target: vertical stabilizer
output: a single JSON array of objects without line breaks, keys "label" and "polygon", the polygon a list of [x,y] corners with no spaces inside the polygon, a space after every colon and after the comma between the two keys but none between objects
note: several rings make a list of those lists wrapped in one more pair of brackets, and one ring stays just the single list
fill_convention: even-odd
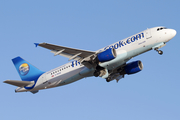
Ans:
[{"label": "vertical stabilizer", "polygon": [[[21,76],[22,81],[34,81],[36,83],[38,79],[44,72],[43,72],[34,66],[32,65],[31,64],[20,57],[17,57],[13,59],[12,60],[15,66],[17,71],[18,71],[20,78]],[[31,89],[33,88],[35,84],[31,87],[27,87],[26,89]]]}]

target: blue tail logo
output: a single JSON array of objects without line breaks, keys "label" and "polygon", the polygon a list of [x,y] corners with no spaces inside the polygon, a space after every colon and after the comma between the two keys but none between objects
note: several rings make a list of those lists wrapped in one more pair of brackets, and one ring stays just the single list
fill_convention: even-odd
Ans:
[{"label": "blue tail logo", "polygon": [[12,60],[15,66],[17,71],[18,71],[20,78],[21,76],[22,81],[34,81],[35,83],[33,86],[29,87],[24,87],[27,89],[32,89],[35,85],[38,79],[44,72],[43,72],[34,66],[32,65],[31,64],[20,57],[17,57],[13,59]]}]

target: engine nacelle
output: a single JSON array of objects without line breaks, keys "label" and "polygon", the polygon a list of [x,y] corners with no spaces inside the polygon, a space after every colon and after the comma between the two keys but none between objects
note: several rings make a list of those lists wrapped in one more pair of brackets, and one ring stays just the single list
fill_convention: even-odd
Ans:
[{"label": "engine nacelle", "polygon": [[124,69],[125,73],[129,75],[129,74],[133,74],[138,72],[142,70],[143,69],[143,65],[141,61],[133,61],[135,62],[128,63],[125,67]]},{"label": "engine nacelle", "polygon": [[97,58],[99,62],[106,62],[111,60],[115,58],[116,58],[117,54],[116,55],[116,50],[113,48],[109,48],[111,49],[107,49],[107,50],[102,52],[97,55]]}]

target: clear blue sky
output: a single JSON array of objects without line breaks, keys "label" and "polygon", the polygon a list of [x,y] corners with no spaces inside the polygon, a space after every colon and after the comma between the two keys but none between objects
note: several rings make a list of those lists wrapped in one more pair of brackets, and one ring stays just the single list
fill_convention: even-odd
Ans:
[{"label": "clear blue sky", "polygon": [[[137,1],[131,0],[92,0],[88,1],[82,0],[69,0],[65,1],[59,0],[0,0],[0,44],[1,42],[0,53],[1,57],[0,62],[1,66],[0,71],[1,78],[0,89],[1,98],[0,107],[0,119],[5,120],[82,120],[180,120],[180,81],[179,77],[180,57],[179,53],[180,49],[179,33],[180,29],[179,0],[151,0],[147,1],[141,0]],[[132,76],[126,76],[125,79],[120,80],[118,84],[114,81],[108,83],[103,79],[94,77],[83,79],[68,85],[51,89],[43,90],[36,94],[26,93],[14,93],[15,87],[2,82],[7,79],[20,80],[11,59],[18,56],[22,57],[43,71],[47,71],[66,63],[69,59],[59,56],[54,57],[50,51],[39,47],[37,48],[32,44],[35,42],[45,42],[65,46],[94,51],[141,31],[156,26],[164,26],[177,30],[177,35],[163,49],[164,53],[161,57],[156,51],[151,51],[134,58],[130,61],[141,60],[144,65],[144,70]]]}]

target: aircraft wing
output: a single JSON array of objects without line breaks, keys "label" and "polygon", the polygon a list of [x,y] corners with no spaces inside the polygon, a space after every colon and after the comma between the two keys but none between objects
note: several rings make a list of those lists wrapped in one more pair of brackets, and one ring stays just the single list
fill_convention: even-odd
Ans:
[{"label": "aircraft wing", "polygon": [[59,55],[69,58],[69,61],[73,59],[78,61],[80,62],[87,67],[90,68],[92,67],[92,64],[90,63],[89,62],[93,60],[95,58],[96,54],[96,52],[84,50],[72,48],[62,46],[50,44],[48,43],[35,43],[36,47],[39,46],[40,46],[47,49],[51,50],[52,53],[54,53],[54,56]]},{"label": "aircraft wing", "polygon": [[85,58],[94,54],[96,53],[92,51],[83,50],[72,48],[62,46],[56,45],[45,43],[38,43],[40,44],[35,43],[36,46],[40,46],[47,49],[51,50],[52,54],[53,52],[55,56],[58,55],[59,55],[69,58],[69,60],[73,60],[71,59],[78,60],[78,62],[81,58],[81,60]]},{"label": "aircraft wing", "polygon": [[21,87],[23,87],[29,85],[34,84],[34,81],[23,81],[11,80],[7,80],[3,82],[6,83],[16,86]]}]

